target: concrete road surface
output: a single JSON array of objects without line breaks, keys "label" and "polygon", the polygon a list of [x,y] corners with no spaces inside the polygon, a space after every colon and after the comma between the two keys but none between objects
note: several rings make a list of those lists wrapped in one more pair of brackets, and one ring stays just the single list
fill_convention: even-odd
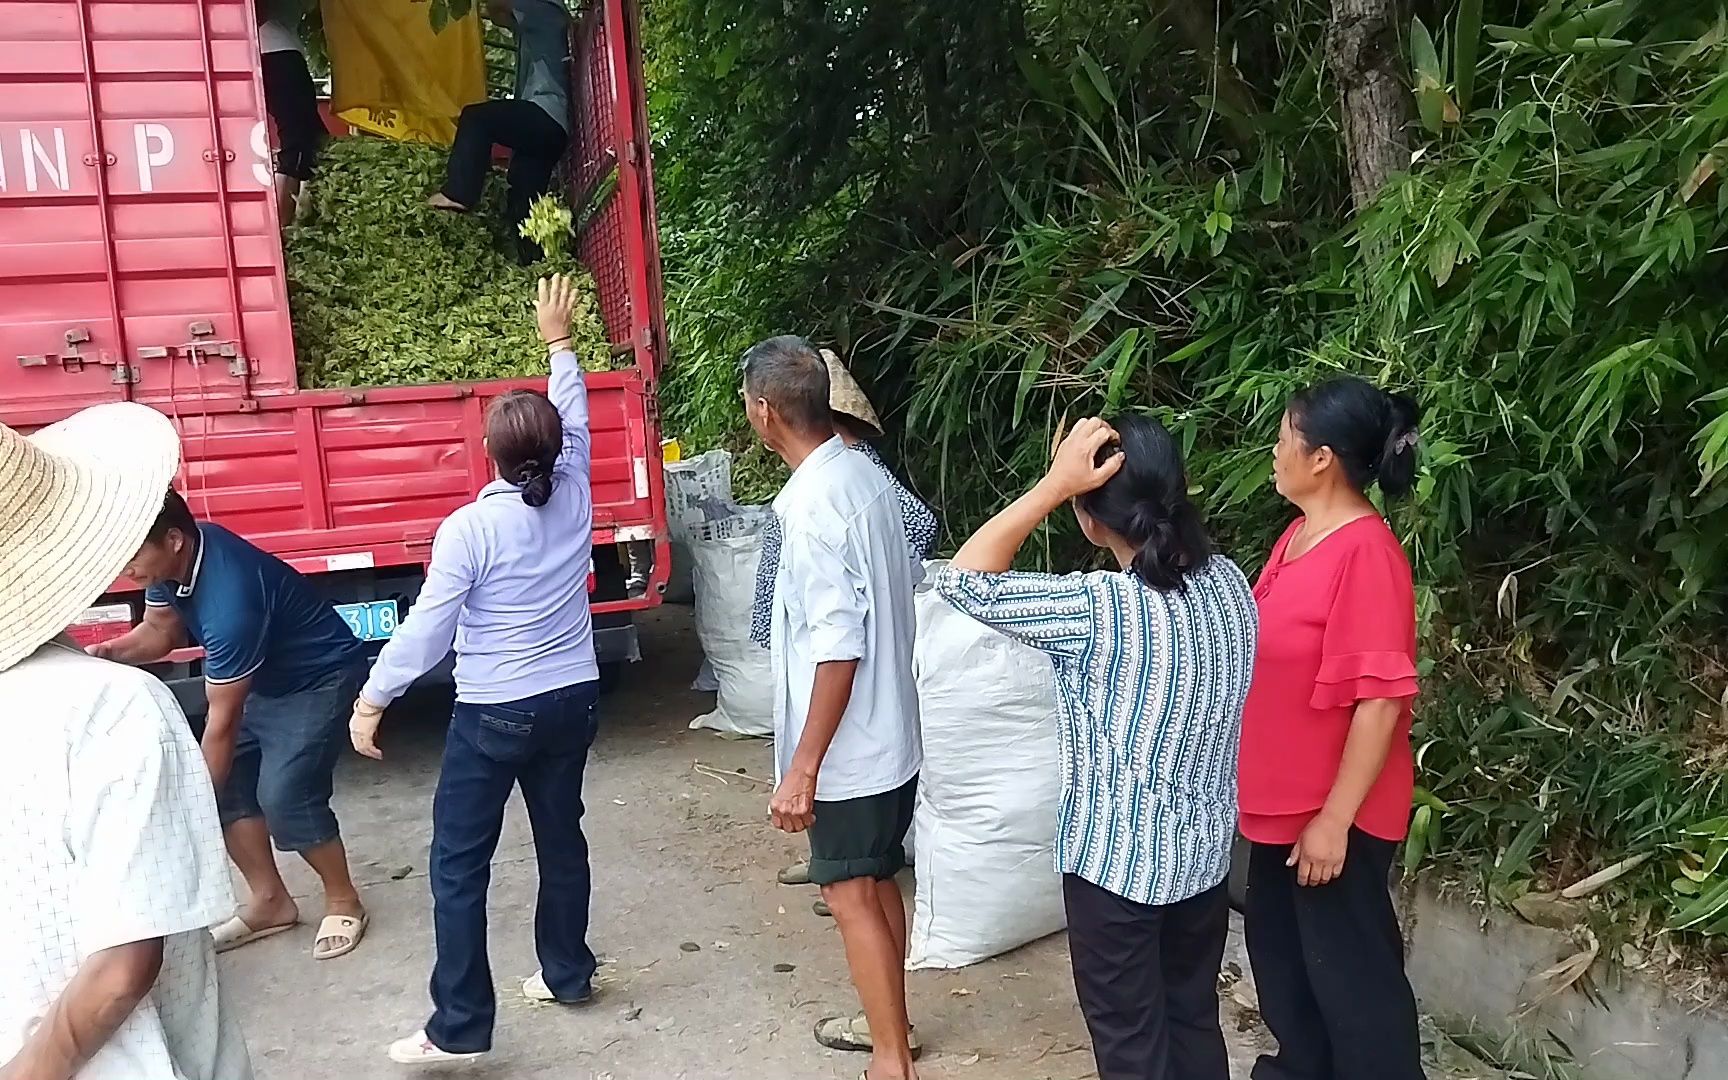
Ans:
[{"label": "concrete road surface", "polygon": [[[799,843],[769,829],[765,788],[747,778],[772,776],[769,746],[685,730],[689,720],[712,706],[712,697],[686,690],[700,660],[686,609],[667,608],[644,623],[643,660],[604,701],[601,734],[588,770],[588,817],[595,881],[591,943],[604,960],[597,1002],[581,1009],[527,1004],[516,988],[535,968],[530,935],[537,875],[520,800],[512,808],[493,868],[490,951],[501,1005],[494,1053],[451,1075],[519,1080],[683,1080],[856,1078],[866,1062],[818,1047],[809,1034],[817,1019],[854,1010],[834,924],[811,913],[814,889],[777,886],[775,872],[801,855]],[[311,926],[224,956],[224,984],[239,1006],[259,1080],[366,1080],[411,1074],[384,1057],[385,1045],[424,1023],[433,943],[426,872],[431,802],[448,703],[433,696],[405,701],[385,722],[382,764],[349,756],[338,775],[338,811],[372,919],[370,935],[355,954],[328,963],[310,959]],[[1065,943],[1059,935],[971,969],[910,976],[911,1009],[927,1049],[922,1076],[984,1080],[1073,1080],[1096,1075],[1069,976]],[[1224,1016],[1239,1079],[1267,1040],[1236,994],[1225,993]],[[306,919],[317,922],[316,880],[299,864],[285,867]],[[1230,961],[1244,966],[1239,935],[1232,934]],[[695,769],[699,762],[731,777],[727,782]]]}]

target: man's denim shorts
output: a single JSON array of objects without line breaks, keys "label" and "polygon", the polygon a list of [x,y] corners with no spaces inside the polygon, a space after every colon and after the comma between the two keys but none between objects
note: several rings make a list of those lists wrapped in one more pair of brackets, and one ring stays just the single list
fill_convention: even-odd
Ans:
[{"label": "man's denim shorts", "polygon": [[340,837],[337,820],[330,806],[334,769],[348,741],[347,722],[367,669],[362,662],[333,675],[308,690],[278,698],[253,694],[247,697],[228,781],[219,795],[220,820],[225,827],[243,819],[263,817],[277,850],[300,854]]}]

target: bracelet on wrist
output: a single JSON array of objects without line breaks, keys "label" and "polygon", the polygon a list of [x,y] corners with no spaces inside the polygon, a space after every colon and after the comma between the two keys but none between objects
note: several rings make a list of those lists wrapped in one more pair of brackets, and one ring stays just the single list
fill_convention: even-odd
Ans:
[{"label": "bracelet on wrist", "polygon": [[564,337],[543,343],[550,349],[556,351],[562,348],[568,348],[571,344],[573,340],[569,337]]}]

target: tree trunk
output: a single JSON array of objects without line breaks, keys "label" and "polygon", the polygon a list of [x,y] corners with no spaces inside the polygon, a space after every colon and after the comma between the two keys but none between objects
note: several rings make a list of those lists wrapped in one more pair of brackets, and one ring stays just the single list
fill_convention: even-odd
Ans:
[{"label": "tree trunk", "polygon": [[1408,168],[1410,150],[1407,135],[1409,93],[1399,36],[1401,8],[1400,0],[1333,0],[1328,39],[1328,59],[1340,92],[1342,129],[1354,206],[1359,211],[1375,197],[1393,174]]}]

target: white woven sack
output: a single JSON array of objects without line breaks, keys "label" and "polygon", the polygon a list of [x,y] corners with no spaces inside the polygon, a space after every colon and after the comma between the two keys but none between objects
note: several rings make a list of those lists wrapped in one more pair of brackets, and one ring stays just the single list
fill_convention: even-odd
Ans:
[{"label": "white woven sack", "polygon": [[919,695],[924,757],[914,821],[917,884],[908,969],[955,968],[977,963],[1063,929],[1066,924],[1061,885],[1053,857],[1060,789],[1054,675],[1048,658],[968,618],[925,587],[916,597],[918,623],[914,663]]},{"label": "white woven sack", "polygon": [[691,540],[693,528],[725,513],[721,508],[732,504],[731,471],[731,454],[724,450],[713,450],[692,458],[666,464],[664,468],[668,524],[671,536],[681,542]]},{"label": "white woven sack", "polygon": [[691,729],[711,729],[730,736],[771,737],[774,729],[774,681],[770,652],[750,640],[749,633],[756,572],[761,554],[760,531],[739,536],[690,541],[695,599],[694,615],[699,642],[718,682],[716,709],[691,721]]}]

